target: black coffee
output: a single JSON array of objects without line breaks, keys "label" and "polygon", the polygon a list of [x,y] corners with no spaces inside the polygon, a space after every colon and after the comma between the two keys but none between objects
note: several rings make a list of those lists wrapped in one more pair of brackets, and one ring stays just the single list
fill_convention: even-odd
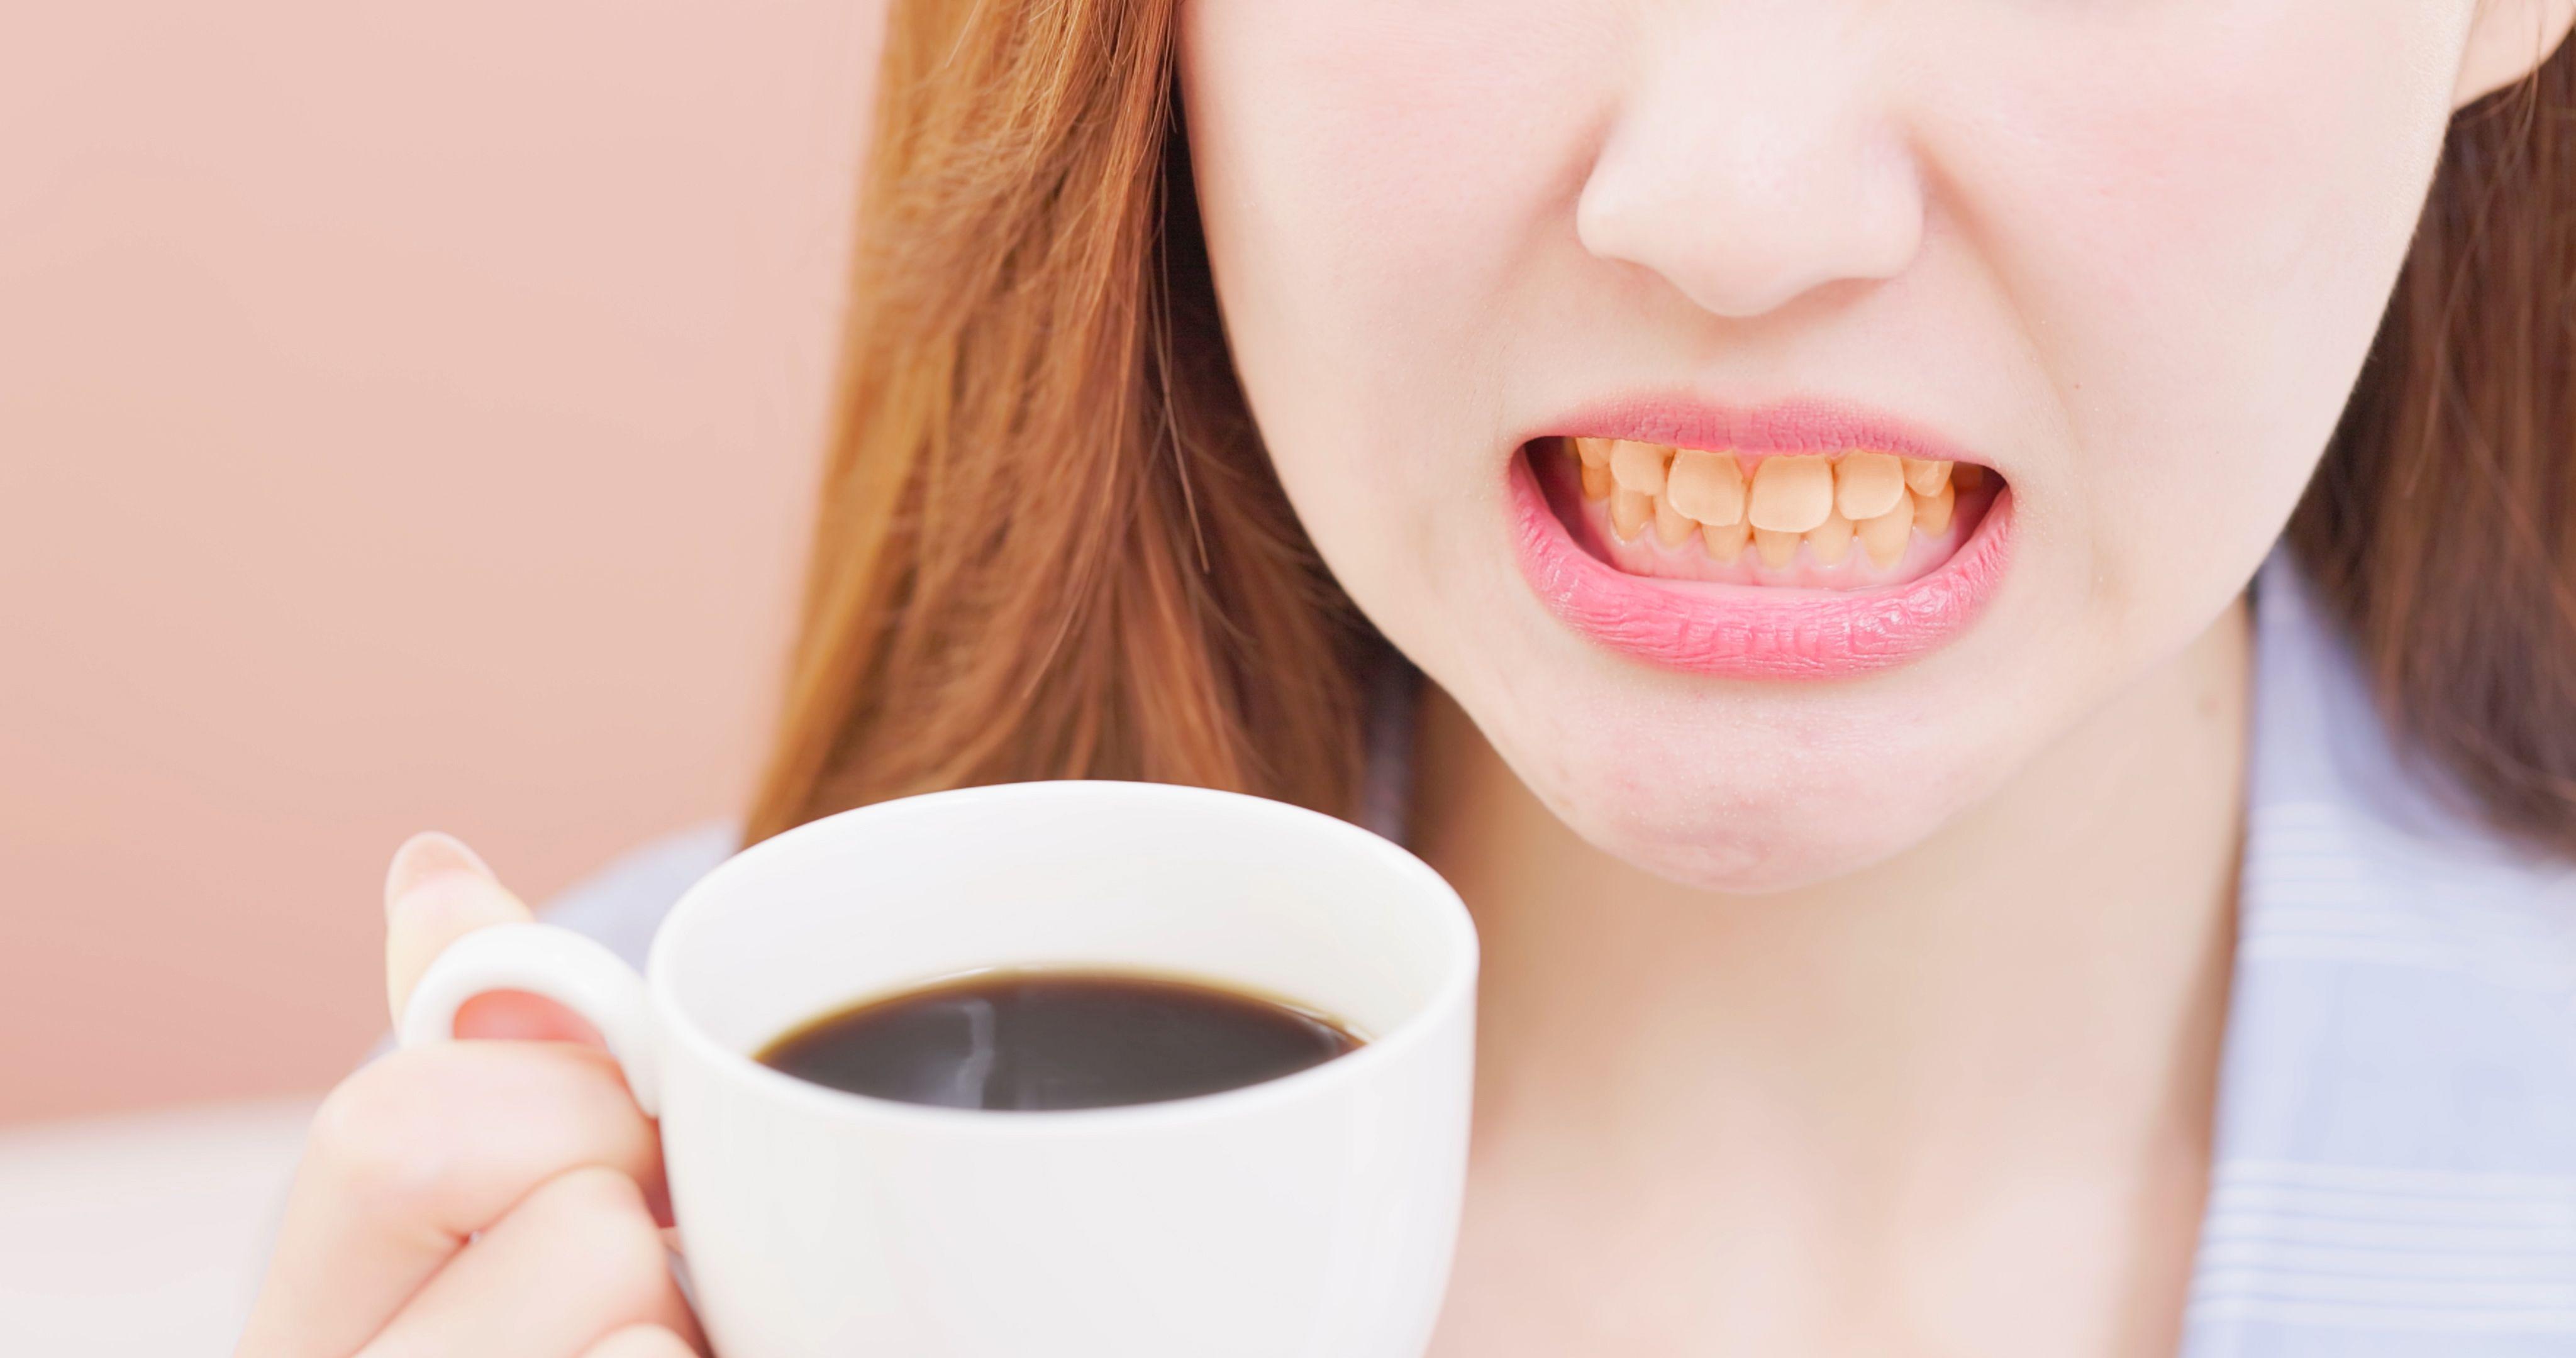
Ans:
[{"label": "black coffee", "polygon": [[1061,1110],[1148,1103],[1216,1092],[1274,1079],[1321,1063],[1361,1045],[1357,1037],[1332,1020],[1282,1004],[1214,986],[1123,972],[1013,970],[987,972],[870,1001],[812,1020],[770,1043],[756,1058],[773,1068],[832,1088],[911,1103],[993,1110]]}]

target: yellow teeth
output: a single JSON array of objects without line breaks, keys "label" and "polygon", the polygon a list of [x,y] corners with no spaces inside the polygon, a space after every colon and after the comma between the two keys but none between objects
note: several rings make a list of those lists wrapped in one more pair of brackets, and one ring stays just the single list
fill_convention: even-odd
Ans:
[{"label": "yellow teeth", "polygon": [[1911,494],[1899,496],[1893,507],[1883,514],[1862,522],[1856,526],[1856,532],[1872,563],[1883,570],[1892,565],[1904,553],[1915,518],[1915,502]]},{"label": "yellow teeth", "polygon": [[1748,523],[1738,519],[1726,524],[1705,524],[1701,530],[1703,546],[1708,556],[1721,563],[1733,563],[1747,542],[1751,530]]},{"label": "yellow teeth", "polygon": [[1821,456],[1777,456],[1764,459],[1756,469],[1748,502],[1748,517],[1755,529],[1794,534],[1804,533],[1822,523],[1833,510],[1834,484],[1830,460]]},{"label": "yellow teeth", "polygon": [[1831,512],[1824,522],[1806,533],[1804,539],[1810,551],[1819,563],[1829,566],[1839,564],[1848,554],[1856,530],[1853,522],[1838,512]]},{"label": "yellow teeth", "polygon": [[1611,489],[1609,497],[1609,514],[1614,531],[1621,541],[1635,541],[1651,514],[1655,497],[1620,483]]},{"label": "yellow teeth", "polygon": [[1835,469],[1836,507],[1843,516],[1856,522],[1876,517],[1888,511],[1908,491],[1900,458],[1885,453],[1853,452],[1842,458]]},{"label": "yellow teeth", "polygon": [[1954,491],[1946,480],[1931,494],[1914,494],[1914,526],[1929,536],[1945,532],[1951,519],[1954,505]]},{"label": "yellow teeth", "polygon": [[1652,514],[1657,540],[1665,547],[1677,546],[1697,529],[1698,524],[1675,509],[1668,495],[1652,497]]},{"label": "yellow teeth", "polygon": [[1802,540],[1801,533],[1764,529],[1756,526],[1752,534],[1762,565],[1775,568],[1787,565],[1794,556]]},{"label": "yellow teeth", "polygon": [[1613,482],[1606,460],[1599,463],[1584,462],[1581,467],[1582,488],[1586,499],[1598,501],[1610,495]]},{"label": "yellow teeth", "polygon": [[1678,450],[1668,472],[1665,495],[1680,514],[1705,525],[1731,524],[1742,518],[1745,502],[1745,482],[1736,459],[1730,455],[1700,450]]},{"label": "yellow teeth", "polygon": [[1671,447],[1627,440],[1568,437],[1560,442],[1577,467],[1586,500],[1606,500],[1611,528],[1621,542],[1636,542],[1650,522],[1661,547],[1678,548],[1696,532],[1709,558],[1732,564],[1750,541],[1767,567],[1787,566],[1803,543],[1817,564],[1834,567],[1847,559],[1856,540],[1876,567],[1887,568],[1904,556],[1912,531],[1938,536],[1951,526],[1957,493],[1982,486],[1987,470],[1978,464],[1907,458],[1858,448],[1839,455],[1772,455],[1748,463],[1731,452]]},{"label": "yellow teeth", "polygon": [[1674,450],[1664,446],[1623,440],[1613,444],[1610,456],[1610,468],[1614,481],[1620,486],[1651,495],[1662,494],[1666,486],[1666,468]]}]

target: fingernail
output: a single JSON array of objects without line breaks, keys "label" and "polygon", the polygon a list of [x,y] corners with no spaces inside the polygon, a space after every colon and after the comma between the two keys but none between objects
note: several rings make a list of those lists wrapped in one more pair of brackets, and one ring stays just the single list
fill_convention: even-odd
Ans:
[{"label": "fingernail", "polygon": [[395,852],[385,880],[385,904],[389,910],[404,897],[433,879],[457,873],[465,873],[490,879],[493,875],[487,865],[470,848],[453,836],[430,830],[413,835]]}]

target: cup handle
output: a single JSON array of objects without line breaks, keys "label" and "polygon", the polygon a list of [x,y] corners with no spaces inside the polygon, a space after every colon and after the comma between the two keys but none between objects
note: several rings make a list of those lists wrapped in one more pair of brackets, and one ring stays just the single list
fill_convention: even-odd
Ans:
[{"label": "cup handle", "polygon": [[408,999],[398,1031],[398,1044],[406,1049],[454,1039],[453,1025],[458,1010],[476,995],[503,990],[531,992],[565,1006],[596,1028],[620,1066],[633,1097],[647,1117],[659,1117],[659,1069],[651,1016],[643,978],[615,953],[589,937],[556,926],[533,923],[511,923],[477,929],[450,942],[425,971]]}]

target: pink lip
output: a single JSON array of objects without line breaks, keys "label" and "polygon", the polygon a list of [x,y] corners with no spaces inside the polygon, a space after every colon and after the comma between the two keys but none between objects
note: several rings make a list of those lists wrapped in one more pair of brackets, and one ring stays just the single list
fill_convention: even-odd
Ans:
[{"label": "pink lip", "polygon": [[[1665,667],[1725,677],[1763,679],[1834,678],[1895,666],[1934,649],[1968,627],[2000,584],[2008,565],[2014,497],[2008,484],[1951,558],[1919,579],[1879,589],[1835,592],[1664,580],[1625,573],[1582,550],[1550,507],[1526,456],[1516,450],[1508,473],[1521,569],[1539,596],[1566,625],[1601,645]],[[1769,453],[1870,448],[1944,460],[1984,462],[1927,432],[1832,403],[1791,403],[1742,412],[1681,401],[1643,399],[1618,402],[1572,416],[1522,439],[1573,434]]]}]

